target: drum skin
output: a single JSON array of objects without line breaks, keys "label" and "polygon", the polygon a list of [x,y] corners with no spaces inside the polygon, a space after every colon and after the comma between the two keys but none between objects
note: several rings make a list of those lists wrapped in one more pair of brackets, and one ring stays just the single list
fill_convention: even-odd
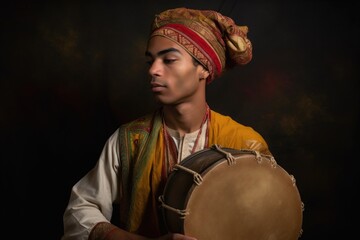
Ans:
[{"label": "drum skin", "polygon": [[[193,174],[178,168],[171,172],[162,195],[162,201],[167,207],[163,207],[163,216],[169,232],[180,233],[195,237],[200,240],[295,240],[300,237],[302,230],[303,204],[293,176],[288,174],[282,167],[276,164],[275,159],[270,156],[264,156],[256,152],[247,150],[238,150],[227,148],[221,148],[232,155],[235,159],[234,164],[229,164],[228,160],[223,153],[218,151],[212,147],[193,154],[184,159],[179,165],[198,173],[202,176],[202,181],[199,185],[195,183]],[[169,210],[169,208],[185,211],[186,215],[180,215],[177,211]]]}]

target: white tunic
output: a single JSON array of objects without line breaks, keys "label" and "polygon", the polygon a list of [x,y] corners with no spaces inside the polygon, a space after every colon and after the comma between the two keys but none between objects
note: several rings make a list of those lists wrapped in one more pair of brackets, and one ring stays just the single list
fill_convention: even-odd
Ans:
[{"label": "white tunic", "polygon": [[[120,198],[120,191],[121,182],[119,182],[118,170],[121,164],[119,150],[119,128],[108,139],[103,149],[96,166],[77,182],[73,187],[71,192],[71,196],[63,217],[64,223],[64,230],[65,234],[61,240],[87,240],[92,229],[98,222],[110,222],[113,210],[113,203],[118,203]],[[178,150],[178,162],[191,154],[194,144],[198,134],[199,130],[192,133],[185,134],[181,139],[178,132],[168,129],[170,134],[173,139]],[[203,149],[205,144],[207,124],[203,124],[203,128],[196,147],[195,151]]]}]

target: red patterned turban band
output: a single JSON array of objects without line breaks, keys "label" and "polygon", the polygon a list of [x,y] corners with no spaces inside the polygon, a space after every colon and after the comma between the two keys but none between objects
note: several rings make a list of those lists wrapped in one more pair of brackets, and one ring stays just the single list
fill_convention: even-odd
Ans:
[{"label": "red patterned turban band", "polygon": [[181,46],[191,55],[197,60],[208,70],[210,74],[206,81],[209,83],[221,74],[225,70],[237,65],[246,65],[252,58],[252,46],[250,41],[247,37],[248,30],[247,26],[237,26],[231,18],[224,16],[215,11],[209,10],[196,10],[184,8],[177,8],[168,10],[162,12],[156,16],[152,24],[150,37],[155,36],[163,36],[177,43]]}]

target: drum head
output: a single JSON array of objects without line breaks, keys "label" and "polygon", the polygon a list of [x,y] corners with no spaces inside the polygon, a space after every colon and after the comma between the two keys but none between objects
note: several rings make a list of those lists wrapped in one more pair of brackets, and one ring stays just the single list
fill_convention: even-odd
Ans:
[{"label": "drum head", "polygon": [[[169,180],[171,188],[165,188],[164,197],[167,204],[186,210],[186,216],[179,216],[169,210],[165,210],[165,218],[170,232],[180,232],[195,237],[199,240],[232,240],[236,239],[257,240],[261,239],[272,240],[294,240],[299,238],[302,222],[302,203],[293,178],[281,167],[266,157],[262,157],[260,161],[255,155],[248,152],[232,152],[236,159],[235,164],[229,164],[225,157],[220,157],[216,154],[202,153],[198,154],[191,162],[199,162],[191,167],[199,172],[198,166],[202,165],[201,175],[203,180],[200,185],[188,182],[189,173],[177,170]],[[182,184],[178,181],[184,182],[187,187],[180,187],[175,185]],[[182,196],[176,196],[176,189],[180,189]],[[208,162],[208,167],[204,168],[204,162]],[[186,161],[184,165],[190,165]]]}]

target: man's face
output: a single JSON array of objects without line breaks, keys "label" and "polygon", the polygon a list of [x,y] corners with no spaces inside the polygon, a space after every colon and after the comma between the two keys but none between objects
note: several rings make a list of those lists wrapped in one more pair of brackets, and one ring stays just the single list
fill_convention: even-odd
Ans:
[{"label": "man's face", "polygon": [[204,68],[199,64],[195,64],[190,54],[183,49],[180,45],[164,37],[158,36],[154,36],[149,41],[146,53],[147,60],[149,64],[149,73],[151,77],[151,89],[157,101],[163,104],[171,105],[174,104],[180,104],[186,102],[196,101],[196,99],[204,94],[203,87],[199,87],[205,84],[206,79],[202,79],[204,74]]}]

